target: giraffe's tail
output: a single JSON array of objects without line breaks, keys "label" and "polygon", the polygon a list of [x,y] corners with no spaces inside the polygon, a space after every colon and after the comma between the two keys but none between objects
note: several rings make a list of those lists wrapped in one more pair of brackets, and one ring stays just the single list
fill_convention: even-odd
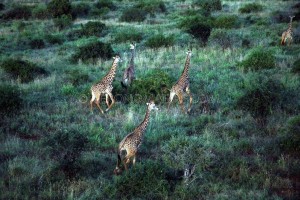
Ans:
[{"label": "giraffe's tail", "polygon": [[284,36],[281,41],[281,45],[285,46],[283,45],[285,45],[285,41]]},{"label": "giraffe's tail", "polygon": [[114,171],[114,174],[117,175],[121,174],[122,170],[120,167],[121,161],[121,157],[118,151],[117,156],[117,163],[116,167]]}]

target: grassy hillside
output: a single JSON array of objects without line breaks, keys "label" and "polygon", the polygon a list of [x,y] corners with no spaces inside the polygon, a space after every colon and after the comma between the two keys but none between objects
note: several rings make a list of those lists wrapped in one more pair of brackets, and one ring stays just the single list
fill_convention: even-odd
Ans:
[{"label": "grassy hillside", "polygon": [[[300,40],[299,5],[298,1],[271,0],[267,1],[209,0],[154,0],[133,1],[129,0],[67,1],[60,1],[64,9],[53,9],[43,1],[0,1],[0,114],[0,199],[298,199],[300,195],[300,114]],[[117,162],[116,152],[119,142],[143,120],[146,110],[146,103],[154,98],[160,110],[151,114],[151,119],[138,153],[137,164],[119,177],[112,174]],[[89,110],[90,87],[104,76],[110,69],[113,56],[118,54],[124,60],[117,68],[113,92],[117,101],[110,111],[102,115],[94,105],[93,113]],[[192,50],[190,74],[190,86],[194,101],[189,115],[182,114],[176,96],[168,113],[167,109],[169,90],[181,75],[188,49]],[[120,86],[122,76],[130,58],[130,42],[136,43],[136,79],[127,91]],[[288,27],[289,15],[295,15],[293,24],[294,40],[291,46],[280,46],[281,35]],[[186,165],[195,165],[194,175],[185,182],[182,175]],[[189,97],[184,97],[187,108]],[[106,108],[103,98],[101,108]]]}]

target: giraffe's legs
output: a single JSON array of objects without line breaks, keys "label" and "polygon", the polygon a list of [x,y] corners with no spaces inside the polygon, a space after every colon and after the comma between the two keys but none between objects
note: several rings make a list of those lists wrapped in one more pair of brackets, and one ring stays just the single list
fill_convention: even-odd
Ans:
[{"label": "giraffe's legs", "polygon": [[107,109],[106,108],[106,112],[112,107],[115,102],[114,98],[111,92],[107,92],[107,93],[109,96],[112,102],[111,103]]},{"label": "giraffe's legs", "polygon": [[93,112],[93,108],[92,110],[93,106],[93,102],[95,99],[96,98],[93,92],[92,93],[92,97],[90,101],[90,108],[91,112]]},{"label": "giraffe's legs", "polygon": [[186,91],[190,98],[190,104],[189,105],[188,112],[190,112],[193,99],[191,93],[189,89],[189,86],[188,88],[187,86]]},{"label": "giraffe's legs", "polygon": [[134,155],[133,160],[133,165],[135,165],[136,161],[136,155]]},{"label": "giraffe's legs", "polygon": [[169,108],[172,102],[175,95],[175,93],[171,91],[170,94],[168,106],[168,110],[169,112]]},{"label": "giraffe's legs", "polygon": [[183,95],[181,92],[177,94],[179,101],[179,103],[183,113],[186,113],[185,110],[183,103]]},{"label": "giraffe's legs", "polygon": [[106,95],[106,103],[109,108],[109,98],[108,100],[109,95],[108,94],[104,94]]},{"label": "giraffe's legs", "polygon": [[104,113],[100,106],[99,102],[101,98],[101,92],[99,96],[96,100],[96,104],[99,109],[103,115],[103,113]]},{"label": "giraffe's legs", "polygon": [[131,156],[130,155],[126,155],[124,159],[123,160],[123,164],[125,168],[126,172],[128,169],[127,163],[128,165],[130,162],[130,158]]}]

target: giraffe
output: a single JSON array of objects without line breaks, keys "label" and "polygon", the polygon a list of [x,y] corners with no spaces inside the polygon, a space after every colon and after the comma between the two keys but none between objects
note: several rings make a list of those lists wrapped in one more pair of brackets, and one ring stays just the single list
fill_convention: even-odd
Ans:
[{"label": "giraffe", "polygon": [[123,87],[128,87],[135,78],[135,66],[134,62],[135,50],[135,46],[137,45],[131,44],[130,43],[131,54],[131,58],[129,62],[129,67],[125,69],[123,76],[123,79],[121,83]]},{"label": "giraffe", "polygon": [[288,29],[282,33],[281,45],[285,45],[287,41],[288,40],[289,40],[289,44],[290,46],[293,39],[292,25],[292,21],[295,16],[290,16],[290,20]]},{"label": "giraffe", "polygon": [[[136,154],[140,145],[141,145],[143,138],[143,136],[149,122],[151,109],[152,110],[158,110],[158,109],[155,104],[154,101],[150,101],[150,103],[147,103],[147,109],[145,117],[141,124],[134,129],[133,132],[129,133],[119,144],[117,154],[118,158],[117,163],[117,165],[114,171],[114,174],[117,175],[121,173],[122,171],[120,167],[122,161],[125,168],[125,170],[128,170],[127,164],[131,163],[130,162],[130,159],[133,158],[133,165],[135,164],[136,160]],[[121,152],[125,150],[126,152],[126,156],[121,161]]]},{"label": "giraffe", "polygon": [[187,93],[189,95],[190,99],[190,104],[188,110],[189,113],[191,109],[192,100],[193,100],[190,90],[189,86],[189,73],[188,75],[190,64],[191,52],[189,49],[186,53],[187,55],[184,69],[183,70],[182,74],[178,81],[175,83],[170,91],[170,95],[169,99],[168,110],[169,110],[170,105],[175,95],[177,95],[178,99],[179,99],[179,103],[183,112],[186,113],[185,110],[183,103],[183,97],[184,93]]},{"label": "giraffe", "polygon": [[[114,59],[112,66],[110,70],[102,80],[96,84],[94,84],[91,88],[92,97],[90,101],[90,107],[92,112],[93,107],[93,103],[96,99],[96,104],[102,114],[104,113],[100,106],[99,102],[101,99],[101,95],[104,94],[106,95],[106,103],[108,107],[106,110],[107,111],[110,109],[115,102],[114,98],[112,94],[112,88],[113,90],[112,83],[116,73],[116,69],[119,61],[121,61],[120,57],[118,56],[112,58]],[[109,106],[109,101],[108,96],[111,100],[111,104]]]}]

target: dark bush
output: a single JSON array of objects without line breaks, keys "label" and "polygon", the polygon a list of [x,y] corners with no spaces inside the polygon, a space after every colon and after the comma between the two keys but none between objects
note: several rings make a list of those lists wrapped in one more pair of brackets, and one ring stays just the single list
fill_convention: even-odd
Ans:
[{"label": "dark bush", "polygon": [[46,19],[50,17],[49,13],[48,12],[47,7],[44,5],[40,5],[36,7],[32,10],[32,16],[37,19]]},{"label": "dark bush", "polygon": [[63,35],[53,34],[48,34],[50,35],[46,35],[45,38],[48,43],[53,44],[62,44],[64,42],[64,38]]},{"label": "dark bush", "polygon": [[249,112],[253,115],[253,117],[260,119],[264,119],[266,117],[270,114],[271,114],[271,110],[275,108],[279,104],[282,92],[284,89],[282,85],[276,81],[271,79],[269,80],[259,80],[260,82],[259,86],[252,89],[248,91],[246,91],[245,95],[238,99],[237,104],[237,108],[245,110]]},{"label": "dark bush", "polygon": [[70,70],[66,72],[68,81],[73,85],[76,86],[78,86],[82,84],[87,83],[89,81],[89,77],[88,73],[86,73],[81,70],[76,69],[74,70]]},{"label": "dark bush", "polygon": [[99,9],[107,8],[111,10],[115,10],[116,8],[116,7],[113,2],[112,0],[99,0],[95,3],[95,7]]},{"label": "dark bush", "polygon": [[143,33],[137,30],[135,30],[132,28],[128,29],[125,29],[119,32],[115,35],[115,40],[113,41],[118,42],[140,42],[143,38]]},{"label": "dark bush", "polygon": [[147,39],[147,42],[146,40],[145,45],[151,48],[168,47],[174,45],[174,36],[170,35],[172,36],[165,36],[162,34],[156,34],[158,35],[154,35]]},{"label": "dark bush", "polygon": [[131,86],[129,89],[129,93],[133,95],[135,101],[142,102],[148,101],[150,98],[155,99],[155,103],[156,102],[160,103],[166,101],[169,94],[169,89],[171,88],[172,84],[174,81],[168,74],[163,71],[159,69],[154,69],[156,70],[152,70],[148,71],[146,75],[140,79],[137,79],[133,81]]},{"label": "dark bush", "polygon": [[290,18],[289,19],[289,14],[288,12],[280,11],[275,11],[277,12],[273,12],[271,18],[272,22],[275,23],[285,23],[289,22]]},{"label": "dark bush", "polygon": [[206,17],[198,15],[195,16],[187,17],[183,20],[180,22],[179,27],[181,28],[188,33],[192,35],[199,40],[206,44],[210,35],[212,29],[211,25],[213,22],[213,21],[210,17]]},{"label": "dark bush", "polygon": [[275,58],[272,52],[267,50],[260,47],[259,48],[253,49],[239,65],[245,69],[248,70],[255,70],[270,69],[275,67]]},{"label": "dark bush", "polygon": [[13,78],[18,79],[16,78],[20,79],[21,82],[28,82],[34,80],[35,77],[39,75],[46,75],[47,73],[44,69],[39,67],[33,63],[30,62],[17,59],[5,59],[1,64],[1,68],[6,72],[10,74]]},{"label": "dark bush", "polygon": [[218,45],[222,47],[224,49],[231,47],[232,40],[231,42],[230,36],[226,31],[220,30],[215,30],[217,31],[213,31],[209,38],[210,43],[212,43],[214,45]]},{"label": "dark bush", "polygon": [[198,6],[204,9],[205,10],[209,11],[213,11],[222,10],[222,5],[220,0],[194,0],[193,2],[193,6],[194,5]]},{"label": "dark bush", "polygon": [[124,10],[121,17],[120,16],[120,21],[131,22],[141,22],[145,20],[146,18],[147,13],[144,11],[137,8],[129,8],[125,10]]},{"label": "dark bush", "polygon": [[134,7],[137,8],[146,12],[147,13],[154,15],[157,12],[166,12],[166,7],[163,1],[159,0],[149,0],[145,1],[141,1]]},{"label": "dark bush", "polygon": [[279,144],[280,148],[282,151],[296,155],[299,155],[300,151],[300,115],[297,115],[297,116],[290,118],[287,122],[287,124],[282,134],[279,139]]},{"label": "dark bush", "polygon": [[71,3],[70,4],[69,0],[52,0],[48,5],[47,3],[47,8],[52,17],[57,18],[61,17],[61,16],[65,15],[67,16],[72,14],[72,10]]},{"label": "dark bush", "polygon": [[76,53],[72,56],[72,60],[73,62],[77,62],[80,58],[83,62],[91,62],[95,63],[97,59],[101,58],[105,59],[109,59],[113,56],[114,52],[110,44],[108,44],[98,41],[96,41],[80,47],[79,48]]},{"label": "dark bush", "polygon": [[27,6],[17,6],[7,11],[2,15],[2,19],[6,20],[17,19],[26,19],[26,20],[30,18],[32,14],[31,13],[31,9]]},{"label": "dark bush", "polygon": [[0,3],[0,11],[4,10],[5,9],[5,5],[2,3]]},{"label": "dark bush", "polygon": [[218,17],[214,20],[213,24],[214,28],[223,28],[227,29],[236,28],[238,27],[238,17],[234,15],[223,15]]},{"label": "dark bush", "polygon": [[37,39],[39,38],[35,39],[34,39],[29,42],[29,44],[32,50],[33,49],[40,49],[45,47],[45,44],[43,39]]},{"label": "dark bush", "polygon": [[263,6],[257,3],[247,3],[249,4],[245,4],[243,7],[239,8],[239,12],[242,13],[248,13],[255,12],[259,12],[263,10]]},{"label": "dark bush", "polygon": [[72,16],[70,15],[63,15],[59,17],[53,19],[54,23],[55,26],[60,30],[62,30],[63,29],[71,26],[73,22],[72,21]]},{"label": "dark bush", "polygon": [[75,128],[65,128],[54,133],[48,134],[43,140],[43,145],[47,150],[52,158],[58,162],[58,169],[64,172],[67,177],[72,178],[76,176],[77,172],[81,170],[79,159],[81,154],[85,147],[88,142],[87,136],[81,133]]},{"label": "dark bush", "polygon": [[299,59],[295,61],[292,67],[291,73],[292,72],[298,74],[300,74],[300,59]]},{"label": "dark bush", "polygon": [[101,34],[106,27],[104,23],[98,22],[90,22],[86,23],[86,24],[82,26],[82,35],[87,36],[95,36],[100,37],[101,35]]},{"label": "dark bush", "polygon": [[0,97],[1,95],[0,102],[0,113],[3,114],[8,114],[13,112],[21,108],[22,104],[22,100],[19,88],[17,86],[13,86],[8,84],[1,84],[0,87]]},{"label": "dark bush", "polygon": [[83,3],[80,3],[72,5],[72,16],[79,17],[85,17],[89,15],[91,8],[89,4]]},{"label": "dark bush", "polygon": [[[147,161],[143,163],[139,163],[134,167],[133,167],[126,173],[121,177],[117,177],[115,180],[114,186],[116,189],[116,194],[115,199],[134,199],[132,198],[139,199],[164,199],[168,194],[169,187],[168,183],[165,178],[166,168],[161,162]],[[133,183],[135,184],[130,184]]]}]

